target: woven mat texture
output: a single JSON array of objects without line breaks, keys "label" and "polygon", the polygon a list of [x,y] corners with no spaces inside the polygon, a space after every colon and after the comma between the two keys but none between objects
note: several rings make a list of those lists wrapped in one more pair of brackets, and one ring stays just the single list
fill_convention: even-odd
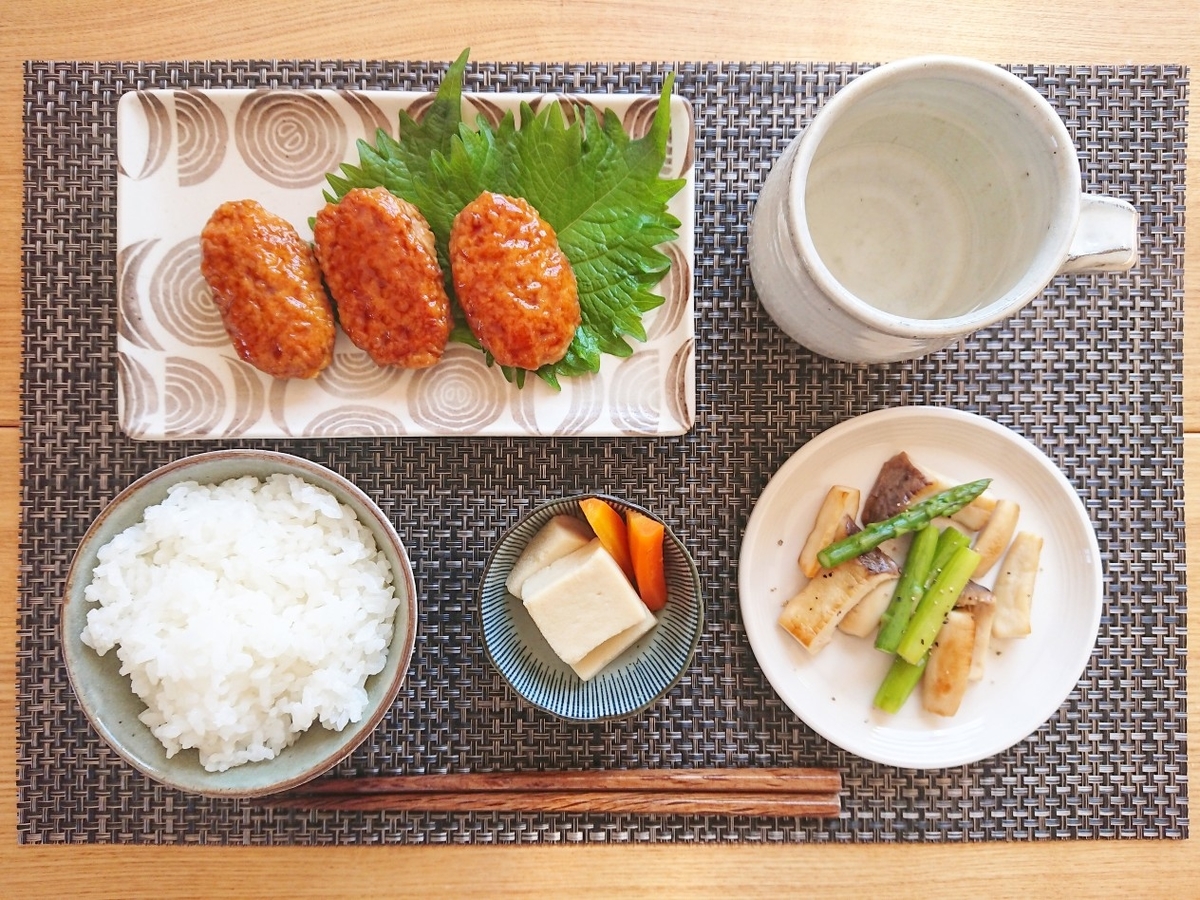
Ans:
[{"label": "woven mat texture", "polygon": [[[21,841],[246,844],[964,841],[1049,838],[1186,837],[1187,825],[1182,379],[1184,165],[1187,70],[1177,65],[1121,67],[1012,66],[1050,100],[1075,136],[1087,189],[1128,199],[1141,211],[1141,263],[1128,274],[1059,278],[1016,318],[975,334],[959,346],[912,363],[862,367],[820,359],[787,339],[760,309],[746,262],[747,225],[769,163],[826,100],[869,64],[473,64],[468,90],[656,91],[669,67],[696,113],[696,426],[683,437],[654,439],[332,439],[252,443],[306,456],[350,476],[392,516],[412,557],[420,599],[418,643],[405,685],[388,719],[334,774],[640,767],[838,766],[844,774],[843,814],[836,820],[505,814],[351,814],[275,812],[247,802],[199,799],[160,788],[121,762],[89,727],[69,688],[56,631],[64,580],[74,547],[103,505],[132,480],[171,459],[223,445],[210,442],[134,443],[118,429],[116,373],[116,104],[120,93],[138,88],[289,87],[435,89],[445,62],[25,63],[24,340],[18,678],[19,833]],[[783,705],[759,671],[740,621],[736,583],[740,537],[757,496],[787,457],[825,428],[870,410],[911,403],[951,406],[988,416],[1031,439],[1059,465],[1080,492],[1096,528],[1107,571],[1106,603],[1097,645],[1075,691],[1036,733],[1010,750],[976,764],[936,771],[900,770],[855,758],[817,736]],[[667,697],[642,716],[607,725],[564,724],[521,703],[485,661],[473,591],[497,535],[533,506],[566,493],[597,489],[614,492],[661,512],[694,552],[707,596],[706,627],[693,665]]]}]

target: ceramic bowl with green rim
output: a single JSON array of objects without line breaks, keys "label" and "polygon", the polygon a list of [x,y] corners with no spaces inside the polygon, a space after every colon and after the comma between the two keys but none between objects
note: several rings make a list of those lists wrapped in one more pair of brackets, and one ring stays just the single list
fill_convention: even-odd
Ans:
[{"label": "ceramic bowl with green rim", "polygon": [[703,601],[697,566],[681,541],[664,522],[663,558],[668,597],[652,628],[593,677],[585,681],[553,651],[522,603],[506,586],[509,573],[531,539],[555,516],[566,515],[586,522],[580,503],[590,497],[600,497],[623,516],[630,508],[662,523],[655,513],[618,498],[596,494],[580,494],[549,502],[532,510],[502,535],[487,562],[478,592],[485,648],[489,659],[513,690],[529,704],[568,721],[594,721],[627,717],[641,713],[659,701],[679,681],[691,663],[703,628]]},{"label": "ceramic bowl with green rim", "polygon": [[[233,449],[203,453],[173,461],[136,480],[113,499],[94,520],[77,549],[67,577],[61,632],[68,678],[83,710],[102,740],[139,772],[169,787],[205,796],[240,798],[263,796],[298,786],[332,768],[362,743],[385,717],[401,687],[414,649],[417,614],[415,584],[406,551],[390,520],[370,498],[345,477],[308,460],[276,451]],[[219,772],[203,767],[197,749],[181,749],[169,758],[164,746],[139,717],[148,708],[134,692],[116,646],[102,655],[81,640],[89,611],[99,606],[84,595],[93,578],[101,548],[130,527],[143,521],[147,509],[161,504],[172,487],[188,481],[211,486],[245,476],[254,476],[262,482],[277,472],[293,475],[327,491],[351,510],[372,535],[390,571],[397,604],[383,668],[365,679],[366,703],[359,718],[336,731],[315,721],[289,746],[284,747],[274,758],[243,763]]]}]

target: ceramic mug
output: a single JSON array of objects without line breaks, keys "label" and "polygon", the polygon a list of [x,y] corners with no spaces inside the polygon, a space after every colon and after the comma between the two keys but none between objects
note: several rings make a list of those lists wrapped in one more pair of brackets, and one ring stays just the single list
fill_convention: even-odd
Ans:
[{"label": "ceramic mug", "polygon": [[1057,274],[1128,270],[1136,261],[1138,213],[1122,200],[1081,193],[1081,174],[1072,137],[1049,103],[1031,86],[998,66],[958,57],[926,56],[889,63],[859,76],[837,92],[773,165],[753,211],[748,247],[752,278],[763,305],[779,326],[796,341],[825,356],[864,364],[921,357],[1012,314],[1036,297]]}]

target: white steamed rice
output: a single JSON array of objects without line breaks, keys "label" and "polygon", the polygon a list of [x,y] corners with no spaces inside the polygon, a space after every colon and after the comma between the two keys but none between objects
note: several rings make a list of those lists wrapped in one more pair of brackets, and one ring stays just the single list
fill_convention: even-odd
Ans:
[{"label": "white steamed rice", "polygon": [[184,748],[198,748],[201,764],[211,772],[274,757],[315,722],[336,731],[362,718],[367,704],[366,679],[384,668],[397,605],[390,566],[366,527],[330,493],[293,475],[275,474],[263,481],[253,477],[235,478],[218,485],[176,484],[162,503],[146,509],[143,520],[119,533],[101,549],[85,598],[100,605],[89,611],[81,639],[102,656],[114,647],[135,692],[148,707],[140,717],[172,756]]}]

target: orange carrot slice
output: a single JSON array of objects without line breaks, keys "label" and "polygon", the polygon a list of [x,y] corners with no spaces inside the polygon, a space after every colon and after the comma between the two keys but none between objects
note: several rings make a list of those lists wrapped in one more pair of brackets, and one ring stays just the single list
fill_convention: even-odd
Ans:
[{"label": "orange carrot slice", "polygon": [[601,498],[588,498],[580,501],[580,507],[593,531],[604,547],[619,565],[631,582],[636,581],[629,550],[626,523],[615,509]]},{"label": "orange carrot slice", "polygon": [[662,609],[668,599],[664,568],[663,546],[665,529],[662,523],[629,509],[626,519],[630,553],[638,591],[648,610],[655,611]]}]

